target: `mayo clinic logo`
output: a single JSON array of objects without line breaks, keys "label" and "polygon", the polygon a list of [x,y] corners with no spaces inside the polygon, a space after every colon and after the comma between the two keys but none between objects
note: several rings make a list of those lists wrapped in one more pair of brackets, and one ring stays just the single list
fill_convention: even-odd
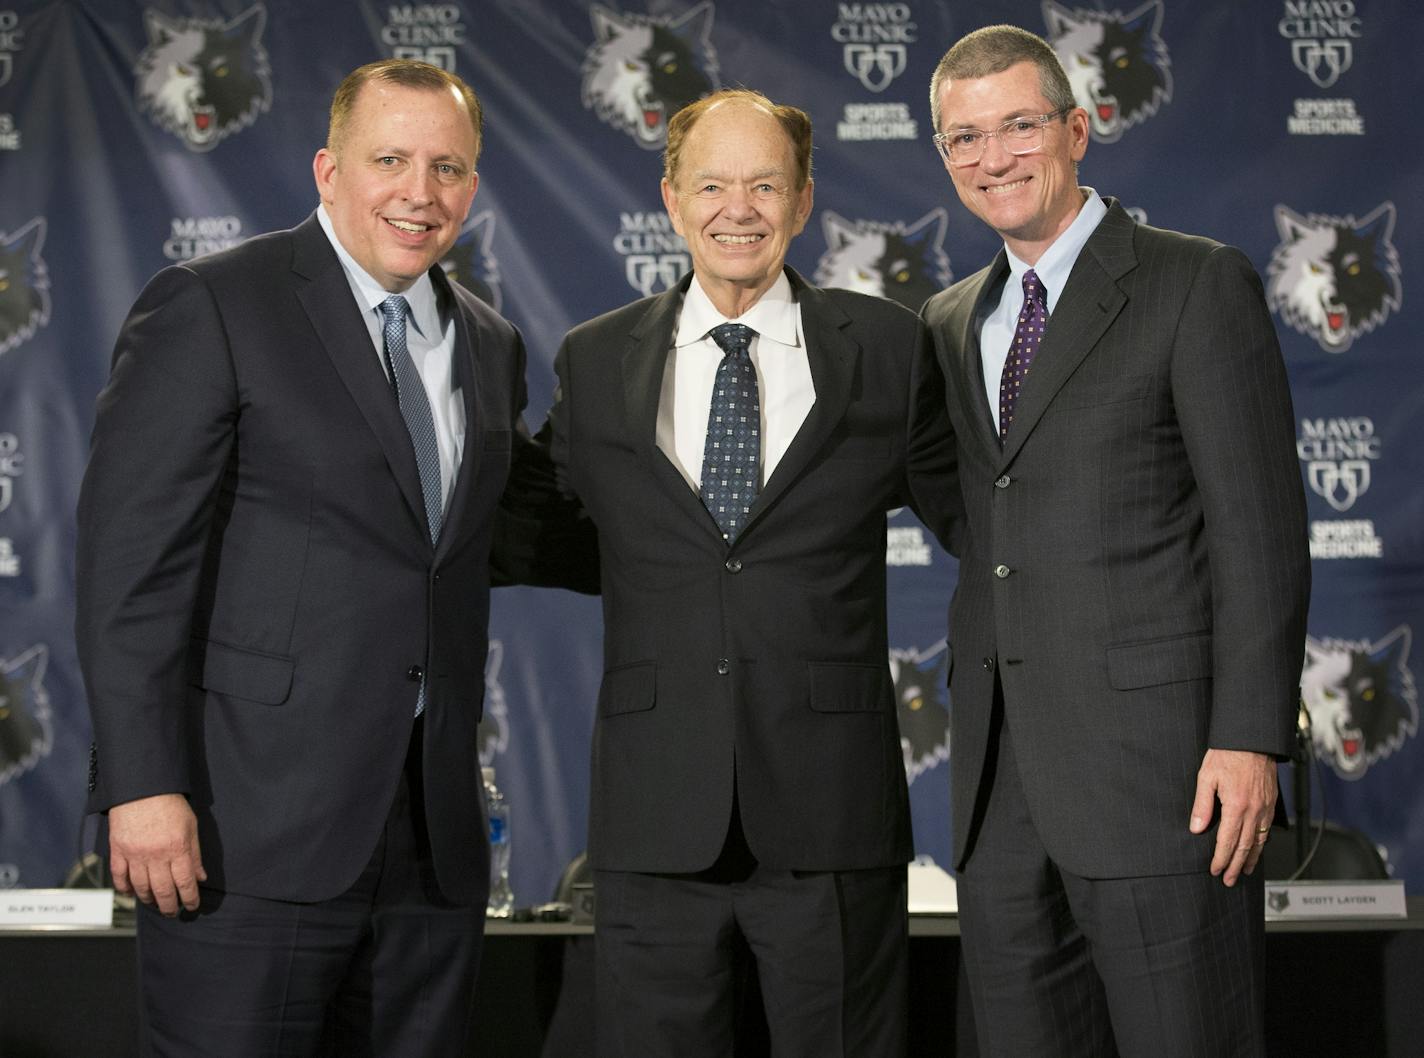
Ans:
[{"label": "mayo clinic logo", "polygon": [[1353,40],[1362,38],[1362,19],[1357,15],[1354,0],[1284,0],[1282,16],[1277,26],[1280,36],[1290,41],[1293,64],[1320,88],[1330,88],[1351,67],[1353,60]]},{"label": "mayo clinic logo", "polygon": [[1381,449],[1372,418],[1358,417],[1302,420],[1297,443],[1298,456],[1305,466],[1307,479],[1312,490],[1338,512],[1347,512],[1371,485],[1371,462],[1380,459]]},{"label": "mayo clinic logo", "polygon": [[6,85],[13,77],[14,53],[23,49],[24,30],[19,27],[19,15],[13,10],[2,10],[0,14],[0,86]]},{"label": "mayo clinic logo", "polygon": [[420,60],[453,73],[456,69],[456,49],[465,43],[465,29],[460,8],[454,4],[403,4],[388,7],[388,21],[381,31],[382,42],[391,49],[392,58]]},{"label": "mayo clinic logo", "polygon": [[163,243],[163,255],[170,261],[187,261],[199,256],[232,248],[243,241],[242,224],[238,216],[171,217],[169,237]]},{"label": "mayo clinic logo", "polygon": [[0,513],[5,512],[12,505],[15,489],[15,479],[22,475],[24,455],[20,450],[19,438],[13,433],[0,433]]},{"label": "mayo clinic logo", "polygon": [[672,229],[671,220],[665,212],[644,212],[620,213],[620,229],[612,243],[614,250],[625,259],[625,279],[633,289],[647,296],[672,288],[692,266],[685,240]]},{"label": "mayo clinic logo", "polygon": [[877,93],[882,92],[905,71],[907,63],[907,45],[917,42],[917,28],[909,5],[902,3],[840,3],[838,7],[838,19],[831,27],[831,38],[843,44],[843,63],[846,71],[858,79],[866,90]]}]

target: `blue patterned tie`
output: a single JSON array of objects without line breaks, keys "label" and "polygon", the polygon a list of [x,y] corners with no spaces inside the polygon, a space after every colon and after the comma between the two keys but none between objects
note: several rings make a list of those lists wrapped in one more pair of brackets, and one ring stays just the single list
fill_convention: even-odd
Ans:
[{"label": "blue patterned tie", "polygon": [[712,329],[710,335],[725,354],[718,367],[711,401],[701,480],[701,498],[730,546],[743,527],[758,490],[761,446],[759,399],[755,368],[749,357],[749,345],[756,332],[742,324],[723,324]]},{"label": "blue patterned tie", "polygon": [[1023,276],[1024,303],[1018,318],[1011,346],[1004,365],[1000,383],[999,420],[1000,440],[1004,439],[1012,422],[1021,385],[1039,348],[1048,318],[1046,303],[1046,288],[1033,270],[1029,268]]},{"label": "blue patterned tie", "polygon": [[[406,332],[407,301],[402,295],[392,295],[382,302],[384,350],[392,386],[411,438],[421,482],[427,520],[432,543],[438,539],[443,517],[443,497],[437,436],[426,390],[408,350]],[[425,678],[422,674],[415,711],[417,717],[424,711],[426,700]]]},{"label": "blue patterned tie", "polygon": [[386,358],[394,391],[411,439],[421,481],[428,526],[432,542],[438,540],[443,517],[443,501],[438,442],[432,413],[425,388],[408,351],[406,332],[407,301],[402,295],[391,295],[380,306],[384,319],[383,332]]}]

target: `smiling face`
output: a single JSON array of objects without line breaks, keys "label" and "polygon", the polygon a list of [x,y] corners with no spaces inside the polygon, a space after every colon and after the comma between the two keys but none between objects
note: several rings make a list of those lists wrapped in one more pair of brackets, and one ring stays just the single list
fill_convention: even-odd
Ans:
[{"label": "smiling face", "polygon": [[772,286],[781,273],[791,239],[802,230],[812,208],[812,182],[803,182],[790,138],[770,112],[755,104],[734,100],[718,103],[695,121],[679,151],[676,174],[662,182],[663,200],[675,230],[687,241],[698,280],[720,312],[732,319],[743,314]]},{"label": "smiling face", "polygon": [[361,267],[390,292],[403,292],[445,255],[455,241],[472,202],[478,181],[473,165],[477,154],[475,132],[464,103],[453,89],[424,90],[372,79],[362,86],[338,144],[318,151],[313,164],[317,186],[339,241]]},{"label": "smiling face", "polygon": [[[996,231],[1015,254],[1031,265],[1071,223],[1082,204],[1074,166],[1085,154],[1088,138],[1088,115],[1077,107],[1063,119],[1053,119],[1044,129],[1043,145],[1034,153],[1016,156],[1008,152],[997,136],[990,138],[978,163],[962,166],[946,165],[962,203]],[[944,81],[939,96],[941,133],[963,128],[993,130],[1012,118],[1043,115],[1056,109],[1043,95],[1037,68],[1027,60],[985,77]]]}]

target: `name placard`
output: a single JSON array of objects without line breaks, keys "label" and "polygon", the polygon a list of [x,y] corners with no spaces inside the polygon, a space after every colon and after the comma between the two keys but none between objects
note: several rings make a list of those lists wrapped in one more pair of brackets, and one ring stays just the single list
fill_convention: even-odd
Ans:
[{"label": "name placard", "polygon": [[51,889],[20,889],[0,890],[0,929],[74,929],[107,928],[112,925],[113,909],[113,889]]},{"label": "name placard", "polygon": [[1404,883],[1399,880],[1371,880],[1367,881],[1306,881],[1266,883],[1266,919],[1271,920],[1290,920],[1371,917],[1407,917]]},{"label": "name placard", "polygon": [[957,886],[954,878],[926,856],[916,858],[908,867],[908,890],[907,895],[908,909],[911,914],[920,913],[957,914]]}]

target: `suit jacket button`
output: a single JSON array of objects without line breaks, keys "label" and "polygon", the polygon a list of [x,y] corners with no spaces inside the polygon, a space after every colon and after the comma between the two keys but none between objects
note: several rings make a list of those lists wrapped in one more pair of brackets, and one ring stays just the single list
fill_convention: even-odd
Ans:
[{"label": "suit jacket button", "polygon": [[406,671],[406,675],[407,679],[413,682],[419,682],[423,677],[423,671],[421,667],[417,665],[412,665]]},{"label": "suit jacket button", "polygon": [[995,667],[995,660],[991,657],[985,657],[982,662],[983,668],[988,671],[992,672]]},{"label": "suit jacket button", "polygon": [[728,559],[724,564],[727,571],[734,574],[739,573],[743,567],[743,562],[738,558],[734,557]]},{"label": "suit jacket button", "polygon": [[1011,482],[1011,476],[1004,474],[994,481],[994,485],[996,488],[1003,489],[1008,487]]},{"label": "suit jacket button", "polygon": [[999,564],[994,569],[994,575],[998,578],[1003,579],[1008,577],[1012,571],[1007,565]]},{"label": "suit jacket button", "polygon": [[716,670],[719,675],[725,675],[729,673],[731,667],[729,661],[726,659],[719,659],[716,666]]}]

